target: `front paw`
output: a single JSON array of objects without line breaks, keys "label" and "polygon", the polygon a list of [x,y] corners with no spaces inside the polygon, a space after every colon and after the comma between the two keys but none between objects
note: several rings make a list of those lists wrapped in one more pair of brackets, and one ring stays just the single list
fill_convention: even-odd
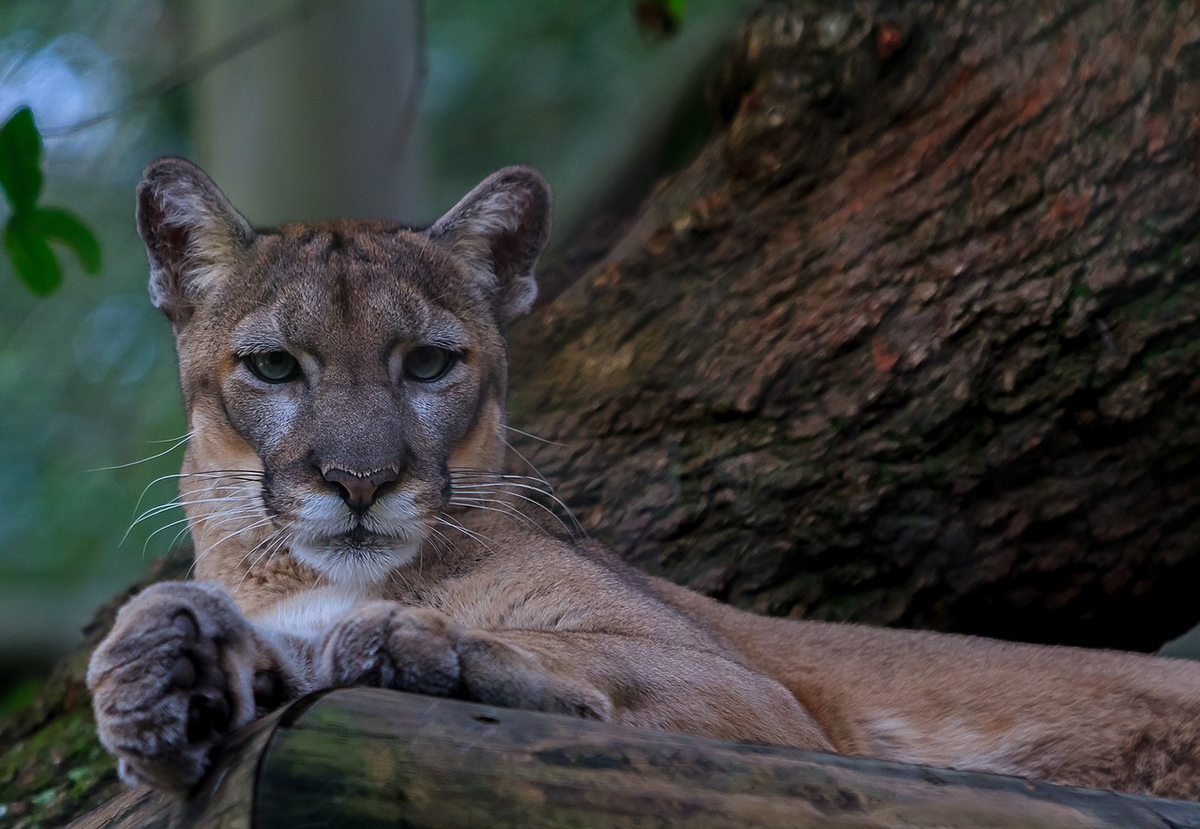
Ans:
[{"label": "front paw", "polygon": [[210,764],[213,751],[226,734],[254,718],[254,647],[252,630],[223,589],[205,583],[166,583],[152,586],[126,604],[119,612],[114,629],[95,652],[88,667],[88,685],[92,692],[100,741],[118,757],[120,777],[129,784],[145,783],[167,791],[184,792],[197,783]]},{"label": "front paw", "polygon": [[461,681],[456,645],[462,633],[453,622],[442,614],[423,608],[408,608],[393,602],[371,602],[357,608],[330,630],[321,648],[321,674],[332,688],[366,685],[440,696],[459,696]]},{"label": "front paw", "polygon": [[445,615],[431,609],[407,607],[393,602],[374,602],[357,608],[330,631],[321,648],[321,675],[331,687],[367,685],[432,695],[454,697],[506,707],[561,713],[597,720],[611,720],[613,704],[597,688],[569,673],[548,667],[537,654],[503,641],[503,634],[465,630]]}]

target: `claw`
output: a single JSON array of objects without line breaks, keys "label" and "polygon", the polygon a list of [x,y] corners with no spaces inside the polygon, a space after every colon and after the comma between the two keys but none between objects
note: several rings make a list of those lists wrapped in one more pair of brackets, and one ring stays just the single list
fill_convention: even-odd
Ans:
[{"label": "claw", "polygon": [[170,673],[170,681],[176,687],[185,690],[193,688],[197,680],[197,670],[195,664],[190,656],[184,655],[177,660]]},{"label": "claw", "polygon": [[215,701],[212,706],[211,711],[213,730],[220,733],[223,733],[228,730],[231,721],[232,711],[232,706],[227,695]]},{"label": "claw", "polygon": [[181,611],[174,616],[171,623],[173,628],[183,637],[190,640],[195,639],[199,636],[199,629],[196,621],[191,614],[185,611]]},{"label": "claw", "polygon": [[267,670],[255,672],[252,687],[255,703],[259,708],[272,709],[278,704],[282,696],[282,690],[279,678],[275,672]]},{"label": "claw", "polygon": [[209,715],[210,711],[206,705],[203,697],[197,696],[191,699],[189,703],[186,728],[187,738],[190,743],[198,743],[208,738],[213,730],[213,724]]}]

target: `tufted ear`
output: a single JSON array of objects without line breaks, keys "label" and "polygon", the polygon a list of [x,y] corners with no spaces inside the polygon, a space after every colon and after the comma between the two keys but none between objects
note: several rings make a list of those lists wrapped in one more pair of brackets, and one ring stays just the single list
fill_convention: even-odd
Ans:
[{"label": "tufted ear", "polygon": [[151,265],[150,292],[152,301],[177,327],[185,325],[191,315],[194,303],[222,274],[221,266],[235,252],[248,246],[254,239],[253,230],[206,174],[188,160],[172,157],[162,157],[152,162],[146,169],[137,190],[136,221]]},{"label": "tufted ear", "polygon": [[529,311],[537,294],[533,270],[550,234],[552,197],[549,185],[538,171],[528,167],[505,167],[486,178],[428,230],[429,237],[447,245],[470,266],[472,273],[492,294],[498,318],[504,325]]}]

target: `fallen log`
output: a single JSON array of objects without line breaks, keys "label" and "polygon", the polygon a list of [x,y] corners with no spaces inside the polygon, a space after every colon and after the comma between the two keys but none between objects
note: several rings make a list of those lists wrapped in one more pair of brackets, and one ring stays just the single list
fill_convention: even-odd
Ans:
[{"label": "fallen log", "polygon": [[352,689],[313,695],[247,728],[230,741],[211,775],[188,801],[172,800],[146,789],[130,790],[72,824],[77,827],[243,827],[354,826],[470,827],[487,826],[827,826],[1200,827],[1200,804],[1065,787],[1021,779],[907,765],[613,726],[563,717],[373,689]]}]

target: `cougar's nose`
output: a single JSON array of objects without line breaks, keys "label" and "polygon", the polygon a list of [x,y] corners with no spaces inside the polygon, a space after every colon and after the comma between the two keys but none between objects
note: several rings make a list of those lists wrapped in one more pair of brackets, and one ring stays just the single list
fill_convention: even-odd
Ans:
[{"label": "cougar's nose", "polygon": [[358,513],[365,512],[375,501],[381,490],[386,484],[396,481],[400,475],[396,469],[386,468],[367,473],[361,473],[332,467],[322,470],[324,479],[334,485],[345,502],[352,510]]}]

